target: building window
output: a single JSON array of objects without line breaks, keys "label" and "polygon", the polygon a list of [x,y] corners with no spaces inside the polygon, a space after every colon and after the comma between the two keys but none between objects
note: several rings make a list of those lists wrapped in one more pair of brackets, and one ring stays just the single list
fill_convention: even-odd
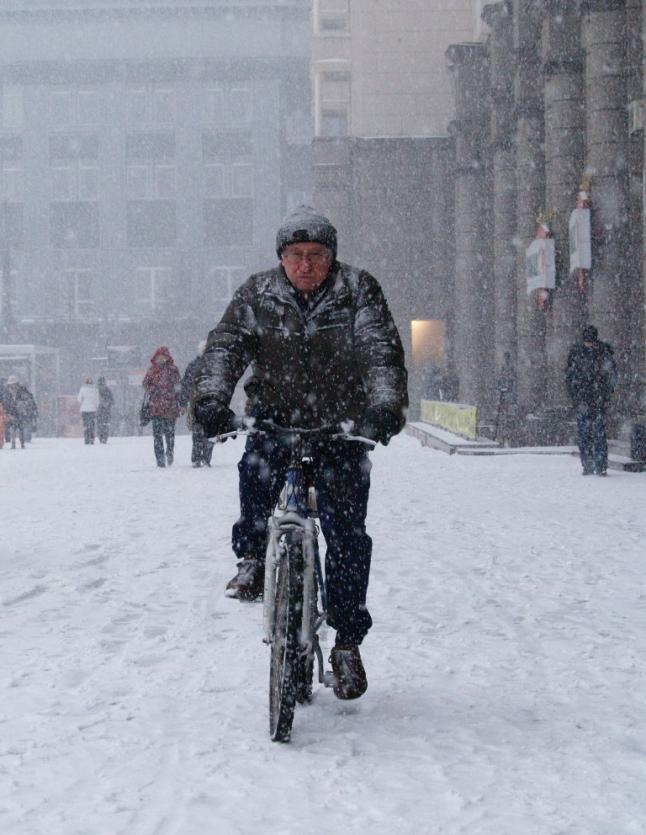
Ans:
[{"label": "building window", "polygon": [[211,288],[212,299],[215,303],[225,307],[232,298],[234,292],[247,276],[247,270],[243,267],[222,266],[211,269],[209,276],[209,284]]},{"label": "building window", "polygon": [[249,125],[253,117],[253,98],[251,85],[245,84],[236,84],[232,85],[211,85],[206,89],[205,100],[205,121],[210,124],[221,125],[228,125],[237,127]]},{"label": "building window", "polygon": [[23,244],[24,220],[24,206],[22,202],[14,202],[5,197],[0,204],[0,243],[6,247],[12,247],[21,248]]},{"label": "building window", "polygon": [[[5,293],[8,293],[8,310],[10,310],[12,314],[15,314],[17,307],[17,300],[18,272],[16,269],[10,267],[8,271],[8,286],[4,287],[4,292],[0,293],[0,317],[7,311],[3,311],[3,305],[5,302]],[[5,265],[0,263],[0,269],[6,269]]]},{"label": "building window", "polygon": [[50,204],[50,239],[52,246],[59,248],[96,248],[100,245],[99,216],[98,203],[82,201],[54,202]]},{"label": "building window", "polygon": [[176,191],[176,168],[174,164],[137,162],[127,166],[127,194],[129,200],[163,200],[174,199]]},{"label": "building window", "polygon": [[98,201],[98,192],[99,170],[97,165],[91,161],[68,160],[64,162],[58,161],[52,164],[51,169],[52,201]]},{"label": "building window", "polygon": [[226,120],[225,97],[225,92],[223,86],[215,86],[207,89],[206,94],[205,111],[206,121],[215,124],[224,124]]},{"label": "building window", "polygon": [[129,247],[165,248],[174,247],[176,240],[176,206],[174,201],[164,200],[130,200],[127,204],[127,242]]},{"label": "building window", "polygon": [[248,163],[233,163],[231,167],[231,196],[236,197],[252,197],[254,192],[253,179],[253,166]]},{"label": "building window", "polygon": [[244,85],[231,86],[229,93],[229,111],[230,121],[232,125],[248,125],[252,119],[252,96],[250,86]]},{"label": "building window", "polygon": [[72,127],[97,125],[100,121],[100,103],[98,90],[90,87],[55,87],[50,90],[50,123],[56,129],[66,129]]},{"label": "building window", "polygon": [[23,91],[22,87],[11,85],[6,85],[1,88],[0,111],[0,126],[5,129],[12,129],[19,130],[23,128],[24,124],[24,116]]},{"label": "building window", "polygon": [[99,123],[100,119],[100,109],[99,94],[97,90],[89,88],[79,88],[77,95],[77,104],[78,124],[82,126],[95,125]]},{"label": "building window", "polygon": [[225,167],[224,163],[218,163],[215,162],[205,165],[205,194],[209,197],[221,197],[225,196]]},{"label": "building window", "polygon": [[323,137],[343,137],[348,135],[348,115],[347,110],[341,109],[321,109],[320,120],[319,135]]},{"label": "building window", "polygon": [[126,113],[129,124],[137,126],[171,125],[175,123],[176,115],[176,97],[174,88],[161,85],[149,84],[130,85],[126,90]]},{"label": "building window", "polygon": [[315,0],[315,32],[320,35],[345,33],[349,31],[350,25],[349,0]]},{"label": "building window", "polygon": [[91,317],[94,313],[95,309],[94,286],[94,278],[93,271],[89,269],[71,269],[65,271],[66,294],[69,318],[78,319]]},{"label": "building window", "polygon": [[50,91],[50,124],[56,127],[69,127],[74,124],[73,109],[73,94],[71,89],[58,89]]},{"label": "building window", "polygon": [[0,199],[10,202],[22,202],[24,197],[24,172],[22,167],[12,163],[0,162]]},{"label": "building window", "polygon": [[205,166],[205,196],[209,198],[232,197],[253,197],[254,191],[254,169],[252,164],[247,162],[233,162],[228,163],[222,162],[208,162]]},{"label": "building window", "polygon": [[170,295],[173,272],[172,268],[164,267],[140,267],[135,270],[134,283],[134,293],[135,303],[139,309],[148,312],[160,311],[166,304]]}]

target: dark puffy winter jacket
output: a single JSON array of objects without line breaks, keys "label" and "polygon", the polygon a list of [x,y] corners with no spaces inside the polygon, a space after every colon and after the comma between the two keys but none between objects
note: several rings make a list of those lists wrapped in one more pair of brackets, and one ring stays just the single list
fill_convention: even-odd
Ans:
[{"label": "dark puffy winter jacket", "polygon": [[605,409],[613,393],[617,380],[617,371],[612,349],[609,344],[601,341],[594,341],[591,346],[587,346],[581,342],[574,345],[568,356],[566,371],[566,384],[568,392],[575,405],[584,404],[595,409]]},{"label": "dark puffy winter jacket", "polygon": [[336,262],[329,276],[320,288],[307,299],[294,289],[280,266],[252,276],[239,288],[216,328],[210,332],[200,368],[195,380],[197,400],[227,408],[237,382],[251,363],[251,375],[244,387],[248,398],[247,413],[271,418],[282,425],[313,427],[348,419],[359,421],[368,406],[380,406],[396,414],[403,426],[408,403],[407,378],[401,341],[380,286],[369,273]]}]

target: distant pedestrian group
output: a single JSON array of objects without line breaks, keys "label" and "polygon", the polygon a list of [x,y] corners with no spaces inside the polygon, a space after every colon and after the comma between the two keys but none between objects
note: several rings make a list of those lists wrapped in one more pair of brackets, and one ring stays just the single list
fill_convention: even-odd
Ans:
[{"label": "distant pedestrian group", "polygon": [[37,427],[38,411],[35,399],[26,386],[20,383],[16,375],[10,375],[0,390],[0,448],[3,447],[5,441],[11,444],[12,449],[16,449],[16,441],[20,443],[20,448],[24,449],[26,442],[29,442]]},{"label": "distant pedestrian group", "polygon": [[79,391],[78,397],[84,432],[84,441],[86,445],[93,445],[98,432],[99,442],[103,444],[108,442],[112,406],[114,401],[114,397],[103,376],[98,379],[98,385],[95,385],[91,377],[87,377]]}]

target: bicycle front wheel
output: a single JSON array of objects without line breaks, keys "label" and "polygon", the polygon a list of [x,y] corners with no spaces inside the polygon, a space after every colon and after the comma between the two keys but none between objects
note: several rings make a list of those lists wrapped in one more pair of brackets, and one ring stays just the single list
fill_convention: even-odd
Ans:
[{"label": "bicycle front wheel", "polygon": [[291,538],[277,570],[275,606],[275,622],[271,647],[269,700],[270,738],[275,741],[288,742],[290,738],[298,687],[300,643],[299,634],[302,617],[302,543],[295,538]]}]

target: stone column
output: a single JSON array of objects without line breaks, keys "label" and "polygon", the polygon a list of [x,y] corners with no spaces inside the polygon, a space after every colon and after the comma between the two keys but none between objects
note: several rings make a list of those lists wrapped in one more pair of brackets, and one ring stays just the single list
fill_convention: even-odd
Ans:
[{"label": "stone column", "polygon": [[585,85],[586,89],[587,170],[592,175],[592,222],[593,246],[592,283],[589,302],[589,317],[591,322],[599,327],[601,338],[613,344],[620,374],[620,382],[614,399],[618,414],[625,415],[630,398],[630,332],[631,308],[636,302],[635,281],[630,254],[628,176],[628,132],[626,74],[626,0],[583,0],[583,40],[586,57]]},{"label": "stone column", "polygon": [[492,284],[488,254],[491,236],[487,187],[488,170],[487,149],[482,143],[487,134],[486,128],[488,101],[488,71],[486,50],[483,44],[455,44],[447,50],[447,60],[455,81],[456,121],[449,127],[455,143],[455,189],[454,216],[455,242],[453,355],[460,384],[460,400],[481,406],[489,405],[488,384],[492,377],[492,361],[491,338],[487,336],[485,323],[490,316],[492,300]]},{"label": "stone column", "polygon": [[494,334],[495,368],[499,372],[507,352],[516,357],[517,249],[515,242],[516,210],[516,185],[513,106],[514,62],[509,58],[513,53],[512,7],[510,0],[485,5],[481,16],[491,29],[488,45],[489,51],[492,110],[491,115],[491,132],[493,179],[493,265],[494,287]]},{"label": "stone column", "polygon": [[[646,74],[644,70],[644,63],[641,63],[641,104],[642,126],[642,165],[641,176],[642,180],[641,199],[642,222],[641,229],[642,236],[641,257],[641,288],[642,298],[646,300],[646,248],[643,244],[646,239],[646,172],[643,165],[646,160]],[[646,323],[644,313],[638,324],[637,338],[641,346],[641,361],[637,369],[642,381],[642,389],[638,403],[639,411],[643,414],[646,409],[646,395],[644,391],[646,387],[646,359],[644,355],[646,351]],[[642,50],[646,40],[646,0],[641,0],[641,36]]]},{"label": "stone column", "polygon": [[[513,0],[514,44],[516,53],[515,96],[516,122],[517,195],[516,226],[518,246],[517,263],[518,288],[517,301],[517,365],[519,406],[523,412],[535,415],[542,409],[546,401],[545,323],[545,313],[537,309],[535,298],[527,295],[525,273],[525,250],[535,236],[538,216],[544,208],[544,155],[543,148],[544,134],[540,55],[539,51],[541,35],[540,16],[533,0]],[[528,440],[536,442],[541,440],[533,429],[527,428]]]},{"label": "stone column", "polygon": [[635,117],[629,120],[629,230],[631,238],[630,248],[632,263],[631,272],[635,277],[635,291],[638,301],[631,308],[630,337],[630,378],[628,415],[644,414],[646,405],[644,398],[646,379],[646,361],[645,306],[646,296],[643,283],[643,234],[644,208],[643,204],[644,184],[644,111],[643,86],[644,82],[643,49],[644,40],[642,32],[644,21],[643,0],[627,0],[627,95],[629,106]]},{"label": "stone column", "polygon": [[547,334],[548,391],[547,402],[557,418],[565,418],[570,405],[564,383],[564,370],[569,348],[583,325],[586,315],[586,296],[578,288],[576,277],[569,274],[569,216],[575,206],[576,194],[583,174],[585,149],[585,105],[583,75],[583,56],[580,45],[580,17],[570,5],[560,0],[547,0],[542,34],[545,122],[545,207],[553,212],[552,230],[556,247],[557,288],[553,295]]}]

